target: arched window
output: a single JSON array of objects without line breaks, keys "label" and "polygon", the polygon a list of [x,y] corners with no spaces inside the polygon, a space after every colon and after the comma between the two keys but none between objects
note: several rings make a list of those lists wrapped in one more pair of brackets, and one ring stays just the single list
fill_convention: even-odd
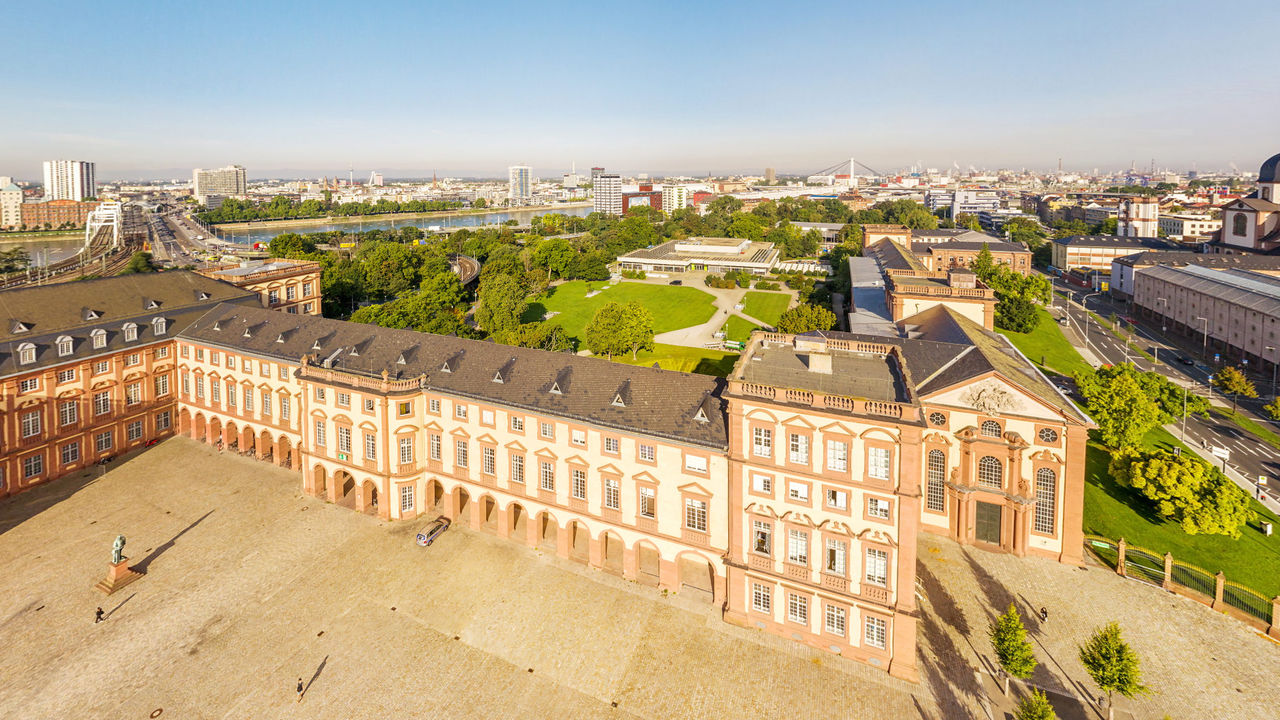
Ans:
[{"label": "arched window", "polygon": [[989,420],[983,422],[981,425],[981,434],[984,436],[998,438],[1002,436],[1002,430],[1000,424],[994,421]]},{"label": "arched window", "polygon": [[125,341],[135,341],[137,338],[137,334],[138,328],[136,324],[131,322],[132,323],[126,323],[123,327],[124,337]]},{"label": "arched window", "polygon": [[979,460],[978,467],[978,476],[979,484],[985,487],[1000,489],[1003,487],[1003,475],[1001,461],[992,456],[984,456]]},{"label": "arched window", "polygon": [[166,334],[167,321],[161,317],[157,317],[152,320],[153,332],[156,336]]},{"label": "arched window", "polygon": [[101,329],[96,329],[91,332],[92,346],[95,349],[103,349],[106,345],[107,339],[106,332]]},{"label": "arched window", "polygon": [[74,345],[71,336],[60,336],[57,341],[57,352],[60,357],[64,357],[72,354]]},{"label": "arched window", "polygon": [[1039,533],[1054,534],[1056,521],[1056,474],[1051,468],[1040,468],[1036,473],[1035,483],[1036,499],[1034,521],[1034,530]]},{"label": "arched window", "polygon": [[34,344],[28,343],[23,343],[18,347],[19,361],[20,364],[30,364],[35,362],[36,358],[36,349]]},{"label": "arched window", "polygon": [[1232,228],[1232,233],[1236,236],[1245,236],[1247,233],[1247,216],[1243,213],[1237,213],[1233,215]]},{"label": "arched window", "polygon": [[946,461],[945,452],[935,449],[929,451],[927,461],[927,510],[935,512],[943,512],[945,508],[945,487]]}]

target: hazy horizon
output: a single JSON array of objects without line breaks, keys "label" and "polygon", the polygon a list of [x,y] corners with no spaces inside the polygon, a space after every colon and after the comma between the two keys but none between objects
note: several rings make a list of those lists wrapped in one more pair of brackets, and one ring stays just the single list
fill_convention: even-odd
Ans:
[{"label": "hazy horizon", "polygon": [[908,167],[1015,169],[1090,171],[1157,168],[1252,172],[1280,148],[1273,118],[1280,114],[1280,84],[1254,65],[1272,42],[1280,10],[1274,3],[1242,2],[1227,12],[1193,3],[947,4],[882,5],[810,4],[800,13],[772,3],[649,4],[641,8],[504,3],[477,13],[470,4],[389,2],[355,15],[347,5],[324,0],[300,10],[258,3],[149,7],[134,11],[82,1],[16,5],[10,60],[39,58],[0,79],[6,97],[22,99],[5,128],[0,174],[39,181],[43,159],[93,160],[100,180],[189,178],[192,168],[243,164],[251,178],[357,175],[505,177],[507,165],[527,164],[543,179],[596,165],[629,175],[761,174],[767,166],[783,174],[809,174],[853,157],[886,173]]}]

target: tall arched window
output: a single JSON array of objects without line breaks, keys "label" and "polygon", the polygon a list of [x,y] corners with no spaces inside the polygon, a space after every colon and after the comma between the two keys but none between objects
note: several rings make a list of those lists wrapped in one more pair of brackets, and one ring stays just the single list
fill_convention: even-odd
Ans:
[{"label": "tall arched window", "polygon": [[979,460],[978,467],[978,476],[979,484],[985,487],[997,489],[1003,488],[1003,475],[1001,461],[992,456],[984,456]]},{"label": "tall arched window", "polygon": [[1036,473],[1035,483],[1036,499],[1034,521],[1034,530],[1040,533],[1053,534],[1056,526],[1056,473],[1050,468],[1040,468]]},{"label": "tall arched window", "polygon": [[927,510],[935,512],[943,512],[945,508],[945,487],[946,457],[943,451],[935,449],[929,451],[927,459]]},{"label": "tall arched window", "polygon": [[1247,216],[1243,213],[1237,213],[1233,215],[1232,228],[1232,233],[1236,236],[1245,236],[1247,233]]},{"label": "tall arched window", "polygon": [[1002,436],[1002,430],[1000,424],[994,421],[989,420],[983,422],[980,427],[982,436],[998,438]]}]

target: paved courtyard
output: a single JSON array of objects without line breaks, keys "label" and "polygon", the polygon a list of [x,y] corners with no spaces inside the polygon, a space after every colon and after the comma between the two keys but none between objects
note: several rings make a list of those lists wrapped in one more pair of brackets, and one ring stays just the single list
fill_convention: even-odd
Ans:
[{"label": "paved courtyard", "polygon": [[[1066,687],[1083,676],[1074,660],[1074,644],[1091,626],[1116,618],[1142,654],[1154,694],[1129,708],[1142,718],[1266,718],[1279,701],[1280,647],[1206,608],[1107,574],[977,552],[931,537],[922,544],[921,684],[904,683],[866,666],[720,621],[718,612],[687,597],[670,596],[482,534],[454,528],[429,550],[411,542],[422,521],[390,524],[303,496],[293,473],[177,438],[99,469],[25,493],[0,505],[0,717],[53,718],[169,718],[581,717],[690,718],[986,718],[973,668],[982,665],[988,608],[1013,599],[1052,611],[1045,629],[1030,623],[1046,667],[1035,679],[1048,687]],[[91,589],[104,574],[115,534],[127,534],[126,554],[147,576],[108,598]],[[93,625],[93,611],[100,604],[108,613],[106,623]],[[299,676],[309,688],[300,704],[293,690]]]}]

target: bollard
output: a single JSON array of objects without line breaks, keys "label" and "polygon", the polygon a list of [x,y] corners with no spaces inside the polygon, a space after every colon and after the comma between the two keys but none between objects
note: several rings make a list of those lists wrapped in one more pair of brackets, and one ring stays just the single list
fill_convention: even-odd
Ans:
[{"label": "bollard", "polygon": [[1169,553],[1164,554],[1164,579],[1162,584],[1162,588],[1171,591],[1172,589],[1172,580],[1173,556]]},{"label": "bollard", "polygon": [[1268,628],[1268,635],[1273,638],[1280,639],[1280,595],[1273,598],[1272,603],[1271,623]]},{"label": "bollard", "polygon": [[1224,573],[1220,571],[1215,575],[1215,583],[1214,600],[1211,606],[1214,609],[1219,609],[1223,604],[1223,597],[1225,577]]},{"label": "bollard", "polygon": [[1116,572],[1121,576],[1127,576],[1125,567],[1126,543],[1122,536],[1117,543],[1117,557]]}]

